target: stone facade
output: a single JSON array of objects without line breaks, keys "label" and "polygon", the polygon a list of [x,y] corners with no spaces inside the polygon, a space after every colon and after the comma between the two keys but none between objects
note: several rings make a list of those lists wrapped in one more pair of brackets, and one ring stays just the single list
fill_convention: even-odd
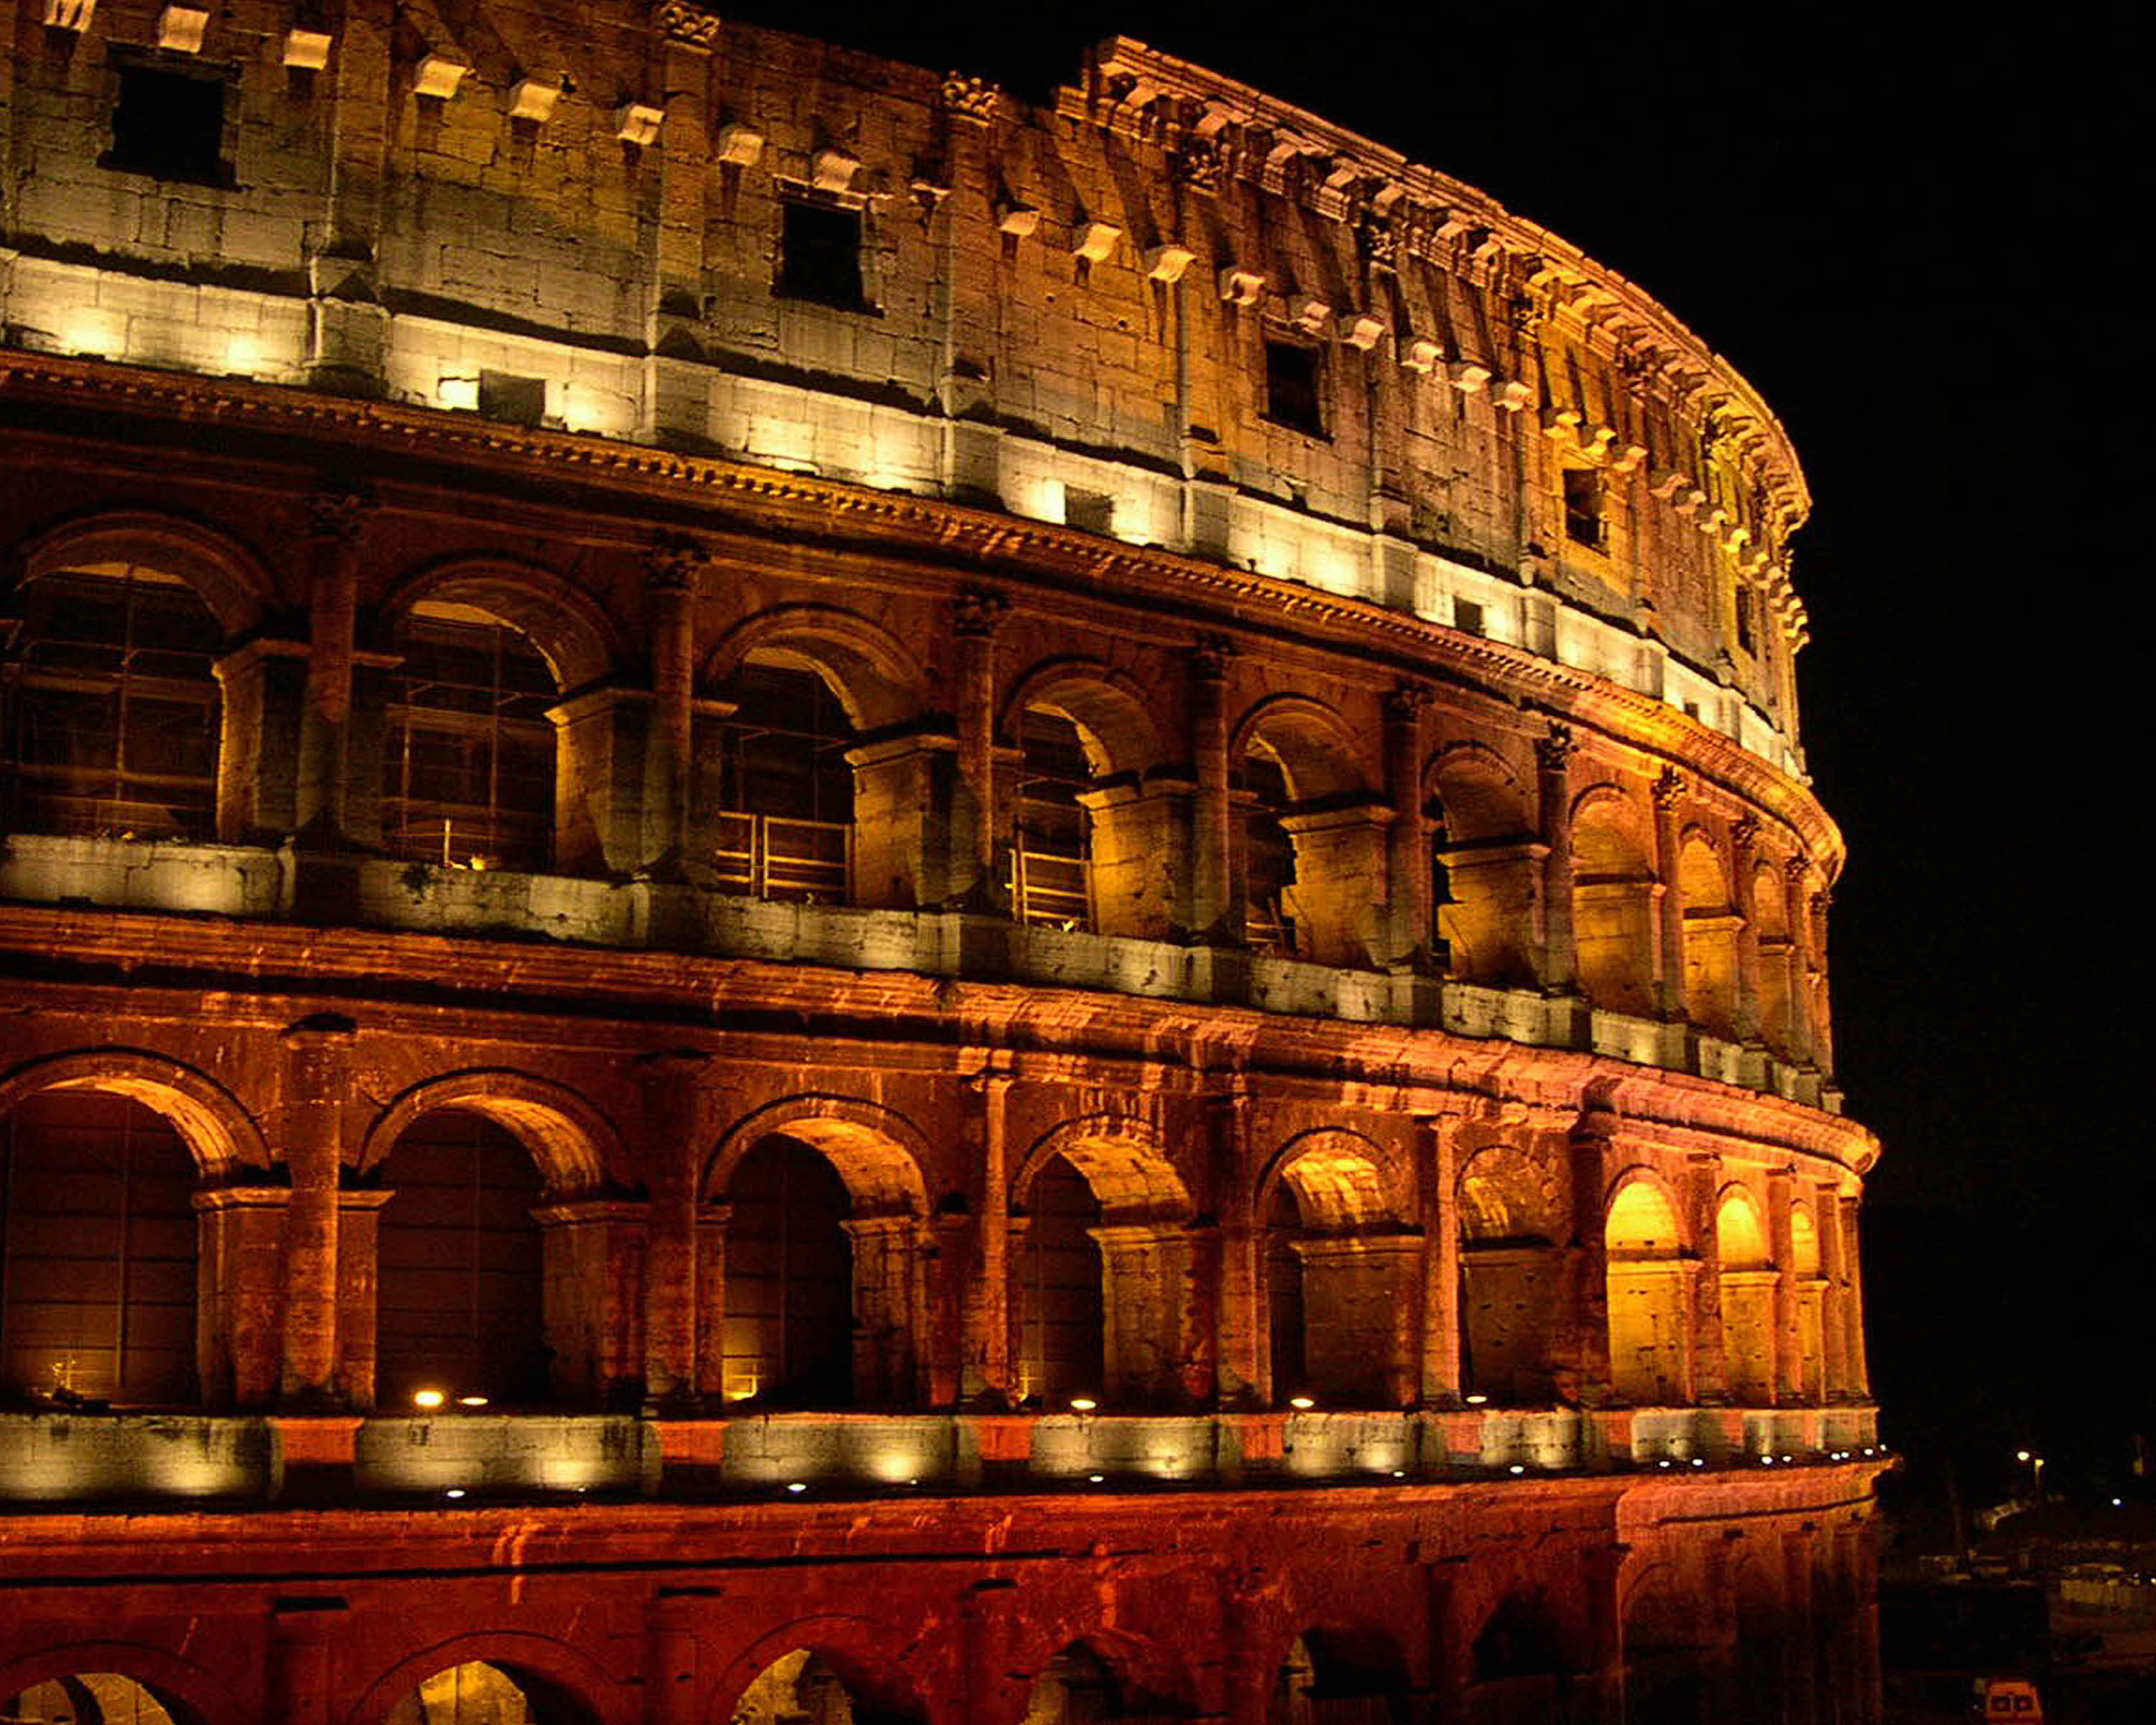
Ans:
[{"label": "stone facade", "polygon": [[1805,626],[1786,572],[1804,485],[1776,422],[1743,380],[1636,289],[1479,193],[1271,99],[1119,39],[1048,109],[696,8],[345,6],[330,13],[77,3],[0,18],[0,1694],[73,1719],[151,1697],[172,1720],[709,1719],[892,1715],[927,1720],[1868,1718],[1875,1688],[1867,1522],[1878,1450],[1864,1361],[1856,1211],[1876,1147],[1834,1089],[1825,921],[1842,842],[1804,780],[1790,667]]}]

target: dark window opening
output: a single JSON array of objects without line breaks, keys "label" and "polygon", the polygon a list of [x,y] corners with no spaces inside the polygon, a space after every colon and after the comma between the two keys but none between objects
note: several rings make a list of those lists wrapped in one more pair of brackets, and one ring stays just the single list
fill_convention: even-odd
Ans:
[{"label": "dark window opening", "polygon": [[39,578],[21,589],[21,625],[4,670],[14,683],[3,749],[0,747],[0,814],[18,831],[147,839],[207,839],[213,832],[221,695],[212,667],[222,640],[217,621],[192,588],[142,567],[114,565]]},{"label": "dark window opening", "polygon": [[865,296],[860,259],[863,234],[860,211],[797,202],[782,203],[782,231],[778,291],[783,295],[851,311],[865,308]]},{"label": "dark window opening", "polygon": [[1076,726],[1061,716],[1036,708],[1024,713],[1022,726],[1024,768],[1017,808],[1018,827],[1013,855],[1014,910],[1019,921],[1073,929],[1091,927],[1091,815],[1080,798],[1091,787],[1091,768]]},{"label": "dark window opening", "polygon": [[842,1178],[823,1154],[788,1137],[774,1137],[761,1142],[744,1158],[730,1183],[726,1260],[723,1392],[729,1401],[757,1401],[765,1406],[825,1409],[849,1407],[854,1399],[854,1276],[850,1243],[845,1228],[852,1201]]},{"label": "dark window opening", "polygon": [[1265,345],[1266,395],[1265,418],[1279,425],[1321,438],[1325,434],[1321,396],[1321,360],[1317,348],[1294,342],[1268,341]]},{"label": "dark window opening", "polygon": [[478,387],[478,410],[482,417],[503,423],[528,427],[537,427],[545,413],[546,388],[544,379],[482,369]]},{"label": "dark window opening", "polygon": [[1296,863],[1293,839],[1281,822],[1293,804],[1284,773],[1276,758],[1253,751],[1243,762],[1244,783],[1251,800],[1245,817],[1246,896],[1246,940],[1255,951],[1294,955],[1297,943],[1292,890],[1296,881]]},{"label": "dark window opening", "polygon": [[1594,549],[1601,549],[1604,542],[1603,487],[1601,473],[1593,469],[1566,469],[1563,474],[1566,537],[1573,542]]},{"label": "dark window opening", "polygon": [[1740,584],[1735,593],[1735,620],[1737,644],[1740,649],[1750,655],[1757,651],[1756,594],[1749,587]]},{"label": "dark window opening", "polygon": [[231,164],[223,159],[225,83],[223,76],[145,66],[118,67],[119,92],[112,116],[112,144],[98,164],[105,168],[147,174],[160,180],[228,187],[234,182]]},{"label": "dark window opening", "polygon": [[743,665],[725,687],[736,709],[725,723],[718,757],[713,860],[721,891],[790,901],[844,902],[849,888],[854,790],[852,768],[844,757],[857,737],[843,705],[819,674],[804,669],[752,662]]},{"label": "dark window opening", "polygon": [[1480,603],[1455,598],[1454,602],[1455,627],[1464,632],[1478,637],[1486,634],[1485,610]]}]

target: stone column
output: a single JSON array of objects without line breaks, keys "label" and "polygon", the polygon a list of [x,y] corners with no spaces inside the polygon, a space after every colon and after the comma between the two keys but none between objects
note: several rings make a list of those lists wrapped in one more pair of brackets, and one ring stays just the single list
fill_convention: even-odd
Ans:
[{"label": "stone column", "polygon": [[318,249],[308,258],[310,326],[307,368],[311,387],[335,393],[370,397],[382,391],[390,320],[377,290],[375,248],[382,217],[382,191],[393,125],[393,36],[398,19],[392,0],[346,0],[337,13],[335,44],[330,58],[325,110],[330,128],[330,172]]},{"label": "stone column", "polygon": [[840,1224],[850,1241],[854,1291],[854,1384],[856,1404],[864,1407],[901,1408],[912,1406],[920,1397],[916,1375],[916,1297],[921,1219],[906,1213],[846,1218]]},{"label": "stone column", "polygon": [[1828,987],[1826,929],[1832,895],[1823,890],[1813,895],[1810,905],[1805,943],[1810,963],[1811,1035],[1814,1063],[1823,1075],[1830,1075],[1834,1068],[1830,1002]]},{"label": "stone column", "polygon": [[215,830],[221,843],[273,845],[293,834],[299,826],[298,776],[309,649],[303,642],[258,637],[218,659],[213,667],[222,695]]},{"label": "stone column", "polygon": [[963,824],[955,768],[959,742],[952,732],[930,723],[883,734],[845,752],[854,772],[855,797],[851,902],[867,907],[912,910],[941,906],[957,896],[974,876],[973,858],[953,855],[953,835]]},{"label": "stone column", "polygon": [[652,698],[646,691],[604,686],[573,696],[547,710],[557,735],[555,870],[565,875],[629,874],[643,864],[642,807]]},{"label": "stone column", "polygon": [[1842,1273],[1845,1289],[1843,1304],[1844,1346],[1848,1389],[1854,1399],[1868,1403],[1871,1396],[1863,1314],[1863,1282],[1859,1230],[1861,1198],[1851,1196],[1839,1199]]},{"label": "stone column", "polygon": [[696,4],[655,8],[649,100],[664,105],[665,137],[644,172],[651,202],[646,218],[650,244],[650,293],[646,324],[642,441],[675,447],[701,448],[711,437],[708,376],[700,344],[706,222],[706,189],[711,180],[707,107],[711,53],[721,33],[718,16]]},{"label": "stone column", "polygon": [[1457,1201],[1459,1120],[1450,1116],[1419,1117],[1415,1122],[1414,1160],[1421,1236],[1421,1259],[1417,1310],[1421,1347],[1419,1391],[1421,1405],[1435,1409],[1460,1407],[1464,1391],[1460,1298],[1461,1282]]},{"label": "stone column", "polygon": [[359,1411],[372,1410],[376,1401],[378,1327],[378,1244],[380,1213],[395,1194],[386,1189],[343,1189],[338,1194],[338,1313],[336,1385],[346,1404]]},{"label": "stone column", "polygon": [[643,1119],[642,1162],[649,1193],[649,1225],[644,1245],[644,1377],[646,1397],[654,1409],[678,1415],[693,1411],[699,1390],[700,1321],[716,1327],[721,1319],[704,1311],[698,1295],[697,1185],[706,1142],[707,1056],[694,1050],[649,1054],[639,1062]]},{"label": "stone column", "polygon": [[1536,744],[1540,833],[1544,849],[1540,886],[1541,929],[1540,933],[1541,981],[1545,990],[1560,993],[1573,992],[1578,983],[1573,916],[1573,866],[1571,828],[1571,761],[1578,747],[1569,727],[1554,723]]},{"label": "stone column", "polygon": [[1188,1302],[1192,1241],[1189,1226],[1182,1221],[1146,1220],[1105,1223],[1089,1230],[1101,1252],[1105,1334],[1103,1404],[1110,1409],[1173,1406],[1189,1399],[1182,1370],[1184,1362],[1183,1328]]},{"label": "stone column", "polygon": [[1684,776],[1673,768],[1666,768],[1652,786],[1657,884],[1655,895],[1659,929],[1657,955],[1657,1004],[1665,1018],[1681,1019],[1686,1014],[1685,987],[1684,907],[1679,880],[1681,845],[1679,823],[1686,784]]},{"label": "stone column", "polygon": [[1235,649],[1225,636],[1210,635],[1202,638],[1189,653],[1192,756],[1196,784],[1191,836],[1191,925],[1194,937],[1212,946],[1241,946],[1245,940],[1245,911],[1230,863],[1238,848],[1233,841],[1226,677]]},{"label": "stone column", "polygon": [[1809,865],[1802,856],[1790,858],[1784,865],[1786,912],[1789,932],[1789,944],[1784,960],[1786,965],[1789,1054],[1792,1061],[1800,1065],[1814,1061],[1812,1030],[1810,935],[1807,910],[1810,896],[1808,884]]},{"label": "stone column", "polygon": [[937,247],[933,309],[942,337],[937,370],[937,402],[942,411],[939,471],[946,496],[1001,506],[1001,430],[996,388],[1009,371],[1006,337],[998,316],[1004,245],[995,202],[1004,193],[1002,159],[995,146],[1003,104],[994,86],[954,73],[942,80],[935,118],[940,149],[915,169],[916,195],[932,202],[926,225]]},{"label": "stone column", "polygon": [[1609,1328],[1609,1275],[1604,1195],[1609,1178],[1610,1146],[1617,1122],[1614,1111],[1592,1101],[1585,1105],[1568,1137],[1569,1230],[1565,1253],[1567,1307],[1558,1318],[1563,1345],[1553,1350],[1561,1363],[1555,1374],[1560,1399],[1590,1409],[1605,1405],[1612,1395]]},{"label": "stone column", "polygon": [[1270,1405],[1278,1391],[1270,1381],[1269,1315],[1260,1271],[1264,1227],[1257,1211],[1249,1143],[1250,1097],[1247,1081],[1238,1076],[1227,1092],[1209,1098],[1207,1120],[1211,1134],[1215,1189],[1221,1194],[1215,1343],[1218,1400],[1223,1407]]},{"label": "stone column", "polygon": [[1721,1158],[1711,1152],[1695,1152],[1687,1157],[1686,1191],[1696,1250],[1697,1270],[1689,1313],[1692,1332],[1687,1355],[1692,1365],[1694,1403],[1712,1405],[1726,1404],[1730,1399],[1726,1341],[1721,1300],[1721,1276],[1717,1204],[1721,1178]]},{"label": "stone column", "polygon": [[198,1217],[198,1366],[203,1405],[209,1409],[252,1409],[270,1405],[278,1394],[283,1357],[284,1259],[290,1190],[279,1187],[240,1186],[198,1190],[192,1199]]},{"label": "stone column", "polygon": [[1219,1571],[1218,1624],[1223,1638],[1221,1725],[1268,1725],[1270,1701],[1276,1675],[1268,1662],[1278,1654],[1277,1593],[1260,1571],[1233,1566]]},{"label": "stone column", "polygon": [[1737,1041],[1750,1044],[1760,1040],[1762,1021],[1760,978],[1761,956],[1754,887],[1759,824],[1755,817],[1747,814],[1731,825],[1732,905],[1738,915],[1735,1019],[1732,1027]]},{"label": "stone column", "polygon": [[336,1389],[339,1188],[343,1155],[343,1111],[350,1080],[347,1065],[357,1030],[351,1020],[323,1013],[294,1024],[284,1033],[285,1053],[281,1133],[291,1189],[286,1234],[284,1352],[280,1400],[288,1409],[336,1409],[342,1404]]},{"label": "stone column", "polygon": [[362,540],[372,506],[357,495],[323,491],[308,497],[311,573],[306,699],[300,724],[296,810],[298,829],[309,845],[328,850],[343,850],[349,839],[352,803],[379,796],[379,782],[357,783],[352,751],[358,572]]},{"label": "stone column", "polygon": [[645,1662],[647,1706],[644,1725],[696,1725],[697,1712],[700,1642],[697,1631],[700,1622],[717,1599],[716,1589],[660,1589],[653,1603],[647,1626]]},{"label": "stone column", "polygon": [[1768,1174],[1769,1246],[1776,1273],[1774,1291],[1772,1343],[1774,1394],[1777,1405],[1793,1405],[1800,1402],[1805,1363],[1803,1358],[1799,1289],[1794,1257],[1793,1224],[1794,1170],[1785,1165],[1770,1169]]},{"label": "stone column", "polygon": [[722,1406],[728,1389],[725,1381],[726,1252],[731,1204],[719,1202],[700,1204],[696,1210],[695,1241],[696,1260],[695,1282],[699,1320],[696,1329],[696,1389],[699,1400],[708,1406]]},{"label": "stone column", "polygon": [[533,1209],[542,1235],[544,1335],[550,1358],[550,1389],[560,1397],[590,1406],[610,1406],[619,1394],[637,1386],[644,1353],[644,1248],[649,1205],[633,1201],[594,1199],[549,1204]]},{"label": "stone column", "polygon": [[1585,1675],[1581,1684],[1594,1693],[1583,1717],[1614,1725],[1622,1719],[1620,1667],[1624,1652],[1618,1584],[1629,1547],[1614,1542],[1584,1553],[1582,1565],[1588,1645]]},{"label": "stone column", "polygon": [[701,547],[686,542],[660,545],[647,553],[644,567],[653,686],[643,814],[642,862],[668,877],[676,876],[690,855],[690,834],[694,802],[692,774],[695,758],[695,685],[694,624],[698,576],[706,560]]},{"label": "stone column", "polygon": [[281,1601],[272,1608],[270,1670],[271,1716],[288,1725],[331,1725],[334,1684],[334,1654],[336,1644],[352,1633],[348,1612],[341,1599],[297,1597]]},{"label": "stone column", "polygon": [[1422,1352],[1413,1318],[1427,1260],[1419,1235],[1397,1233],[1304,1236],[1291,1244],[1302,1265],[1306,1322],[1306,1365],[1314,1393],[1337,1405],[1366,1406],[1409,1408],[1419,1401]]},{"label": "stone column", "polygon": [[965,1725],[1000,1725],[1000,1722],[1023,1716],[1026,1685],[1013,1672],[1013,1620],[1020,1600],[1017,1583],[999,1578],[973,1582],[960,1599],[959,1630],[966,1682],[962,1717]]},{"label": "stone column", "polygon": [[1005,1112],[1011,1079],[1004,1073],[983,1070],[965,1083],[963,1128],[968,1162],[977,1169],[977,1226],[963,1305],[963,1349],[958,1394],[968,1404],[1007,1408],[1017,1401],[1015,1357],[1013,1351],[1011,1240]]},{"label": "stone column", "polygon": [[970,808],[970,852],[963,850],[955,819],[952,839],[954,881],[960,875],[955,859],[968,855],[972,879],[959,889],[968,901],[983,907],[1003,906],[1006,896],[1003,864],[1009,844],[1008,823],[1001,819],[996,775],[995,712],[997,686],[993,635],[1009,606],[1001,593],[979,588],[960,593],[955,602],[954,629],[958,645],[957,726],[961,778]]},{"label": "stone column", "polygon": [[1831,1404],[1846,1400],[1848,1377],[1845,1267],[1840,1196],[1831,1183],[1814,1184],[1812,1208],[1818,1231],[1822,1276],[1820,1385],[1823,1401]]},{"label": "stone column", "polygon": [[1817,1718],[1817,1643],[1820,1632],[1814,1582],[1813,1535],[1807,1532],[1790,1532],[1783,1537],[1784,1622],[1783,1690],[1787,1699],[1786,1725],[1814,1725]]},{"label": "stone column", "polygon": [[1298,957],[1316,963],[1359,968],[1371,962],[1387,938],[1378,925],[1385,917],[1379,888],[1384,875],[1388,831],[1396,818],[1393,809],[1373,798],[1283,816],[1279,824],[1292,841],[1296,867],[1292,897],[1301,916],[1297,932]]},{"label": "stone column", "polygon": [[1427,965],[1438,943],[1433,921],[1431,844],[1420,769],[1426,752],[1425,715],[1431,697],[1428,688],[1403,681],[1384,700],[1384,754],[1388,793],[1394,813],[1387,833],[1386,862],[1388,928],[1383,958],[1394,965]]}]

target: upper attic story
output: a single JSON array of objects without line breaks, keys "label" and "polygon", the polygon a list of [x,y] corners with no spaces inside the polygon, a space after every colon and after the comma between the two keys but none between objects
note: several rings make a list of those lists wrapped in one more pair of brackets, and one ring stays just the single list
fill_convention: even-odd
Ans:
[{"label": "upper attic story", "polygon": [[[358,0],[332,20],[263,0],[210,13],[149,0],[49,0],[11,16],[0,90],[0,286],[7,345],[242,375],[727,454],[867,483],[957,495],[1329,586],[1395,543],[1562,599],[1620,634],[1657,644],[1751,710],[1781,765],[1797,765],[1793,655],[1806,637],[1787,551],[1810,501],[1782,429],[1746,382],[1636,288],[1477,192],[1261,93],[1117,38],[1097,49],[1051,110],[1028,108],[984,85],[721,19],[677,0],[650,10],[616,0],[566,17],[496,4],[462,11]],[[829,424],[866,407],[927,430],[890,433],[834,439]],[[1446,620],[1479,630],[1483,603]]]}]

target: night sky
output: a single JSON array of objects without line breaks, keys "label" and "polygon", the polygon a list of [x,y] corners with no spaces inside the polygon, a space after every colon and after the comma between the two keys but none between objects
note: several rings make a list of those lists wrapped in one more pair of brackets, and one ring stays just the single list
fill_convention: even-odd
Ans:
[{"label": "night sky", "polygon": [[1866,1204],[1872,1370],[1888,1439],[1909,1453],[1908,1501],[1933,1497],[1951,1459],[1974,1502],[2005,1490],[2015,1446],[2041,1446],[2061,1487],[2122,1489],[2133,1431],[2156,1440],[2156,1389],[2146,1318],[2156,1286],[2156,1174],[2139,1090],[2148,938],[2131,810],[2141,799],[2151,495],[2145,228],[2148,91],[2123,6],[1789,8],[1778,13],[1638,6],[1209,8],[1157,4],[906,8],[759,0],[732,13],[999,84],[1035,99],[1076,74],[1084,45],[1119,31],[1294,101],[1482,188],[1646,287],[1752,380],[1789,429],[1815,495],[1794,565],[1815,638],[1799,660],[1806,746],[1818,792],[1846,831],[1852,860],[1834,901],[1831,956],[1840,1067],[1850,1109],[1886,1142]]}]

